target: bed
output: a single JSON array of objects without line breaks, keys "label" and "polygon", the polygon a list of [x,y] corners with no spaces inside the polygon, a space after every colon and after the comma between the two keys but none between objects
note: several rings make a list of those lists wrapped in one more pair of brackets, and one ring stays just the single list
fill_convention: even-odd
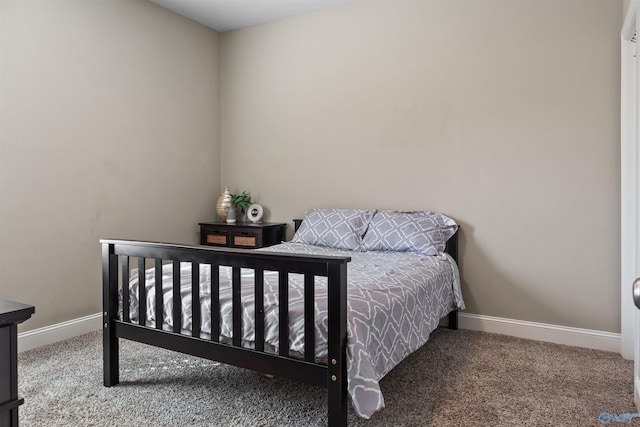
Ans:
[{"label": "bed", "polygon": [[[346,425],[348,395],[357,414],[365,419],[385,406],[378,381],[409,354],[424,344],[441,319],[448,315],[450,328],[457,329],[457,310],[464,307],[457,268],[457,227],[450,227],[449,234],[434,235],[442,250],[402,250],[404,245],[415,246],[416,239],[398,243],[397,235],[389,238],[389,217],[374,211],[338,210],[317,210],[306,216],[304,222],[296,221],[296,232],[293,241],[255,251],[118,240],[101,240],[103,249],[104,359],[104,386],[113,386],[119,382],[118,339],[124,338],[282,377],[326,387],[328,391],[328,425]],[[334,219],[313,222],[320,215]],[[376,229],[388,234],[374,237]],[[384,250],[390,243],[394,250]]]}]

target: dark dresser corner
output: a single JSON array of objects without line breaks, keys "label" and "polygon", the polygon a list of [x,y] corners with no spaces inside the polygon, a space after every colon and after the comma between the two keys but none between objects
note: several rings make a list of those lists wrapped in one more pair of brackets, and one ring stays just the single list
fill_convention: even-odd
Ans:
[{"label": "dark dresser corner", "polygon": [[18,427],[18,407],[24,403],[24,398],[18,394],[17,371],[17,357],[18,353],[17,342],[17,325],[27,320],[34,314],[35,310],[34,306],[8,300],[0,299],[0,427]]}]

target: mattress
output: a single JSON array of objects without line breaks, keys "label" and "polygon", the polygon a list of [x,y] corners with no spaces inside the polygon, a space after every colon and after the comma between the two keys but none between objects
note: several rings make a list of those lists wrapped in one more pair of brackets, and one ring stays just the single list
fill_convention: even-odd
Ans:
[{"label": "mattress", "polygon": [[[452,310],[464,308],[456,262],[447,254],[429,256],[406,252],[356,252],[289,242],[262,249],[263,251],[320,255],[350,256],[352,260],[348,265],[347,316],[347,363],[348,391],[357,415],[369,419],[374,412],[385,407],[379,382],[390,370],[425,343],[442,318]],[[291,273],[289,277],[289,349],[295,353],[304,354],[304,276]],[[264,271],[264,301],[265,351],[278,352],[278,272]],[[326,277],[315,277],[315,353],[317,361],[327,359],[327,334],[328,326]],[[242,344],[252,349],[255,338],[254,311],[254,283],[253,270],[241,268]],[[232,339],[232,314],[231,267],[220,266],[220,333],[222,342]],[[200,264],[201,337],[208,339],[211,331],[210,310],[211,306],[210,283],[210,265]],[[191,263],[181,263],[182,333],[191,335]],[[172,306],[173,264],[164,264],[163,269],[164,330],[173,330]],[[147,294],[146,325],[155,325],[155,269],[151,268],[145,271]],[[138,323],[138,270],[133,268],[130,275],[130,315],[132,323]]]}]

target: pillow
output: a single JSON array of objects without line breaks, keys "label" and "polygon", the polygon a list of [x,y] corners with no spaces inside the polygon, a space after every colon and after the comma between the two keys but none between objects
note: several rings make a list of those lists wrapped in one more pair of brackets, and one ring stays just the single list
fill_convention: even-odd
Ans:
[{"label": "pillow", "polygon": [[457,231],[457,224],[451,218],[438,213],[417,211],[417,212],[379,211],[373,217],[363,240],[363,249],[369,251],[383,251],[416,252],[427,255],[436,255],[445,251],[446,241]]},{"label": "pillow", "polygon": [[375,211],[376,210],[336,209],[316,209],[306,215],[302,223],[292,239],[293,242],[343,249],[358,251],[362,250],[362,238]]}]

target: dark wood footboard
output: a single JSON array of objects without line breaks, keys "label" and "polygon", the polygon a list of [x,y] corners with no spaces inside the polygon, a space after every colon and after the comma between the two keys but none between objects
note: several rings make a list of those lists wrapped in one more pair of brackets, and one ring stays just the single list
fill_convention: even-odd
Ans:
[{"label": "dark wood footboard", "polygon": [[[303,382],[327,387],[329,426],[346,425],[347,403],[346,339],[347,327],[347,265],[349,257],[314,256],[243,250],[118,240],[101,240],[103,271],[103,332],[104,386],[113,386],[119,383],[119,357],[118,338],[124,338],[196,356]],[[200,332],[200,304],[192,304],[192,321],[191,336],[183,335],[181,304],[173,304],[173,331],[163,330],[163,298],[155,298],[155,321],[152,325],[145,321],[140,324],[131,322],[129,286],[130,257],[136,257],[138,271],[145,271],[148,262],[152,262],[155,269],[155,283],[156,295],[162,295],[162,264],[173,262],[173,301],[181,301],[180,286],[180,262],[192,263],[192,301],[198,301],[200,293],[199,264],[211,264],[211,339],[202,339]],[[305,347],[303,359],[289,353],[288,285],[288,273],[304,274],[304,300]],[[279,279],[279,306],[284,309],[279,310],[279,344],[278,354],[265,352],[263,297],[264,271],[277,271]],[[318,363],[315,359],[314,324],[314,276],[327,276],[328,298],[328,364]],[[241,346],[242,320],[240,268],[254,269],[256,331],[255,350]],[[232,334],[230,345],[220,341],[219,272],[219,266],[230,266],[232,270]],[[144,275],[140,273],[138,287],[139,303],[137,319],[146,319],[146,286]],[[118,315],[120,293],[122,297],[122,316]]]}]

